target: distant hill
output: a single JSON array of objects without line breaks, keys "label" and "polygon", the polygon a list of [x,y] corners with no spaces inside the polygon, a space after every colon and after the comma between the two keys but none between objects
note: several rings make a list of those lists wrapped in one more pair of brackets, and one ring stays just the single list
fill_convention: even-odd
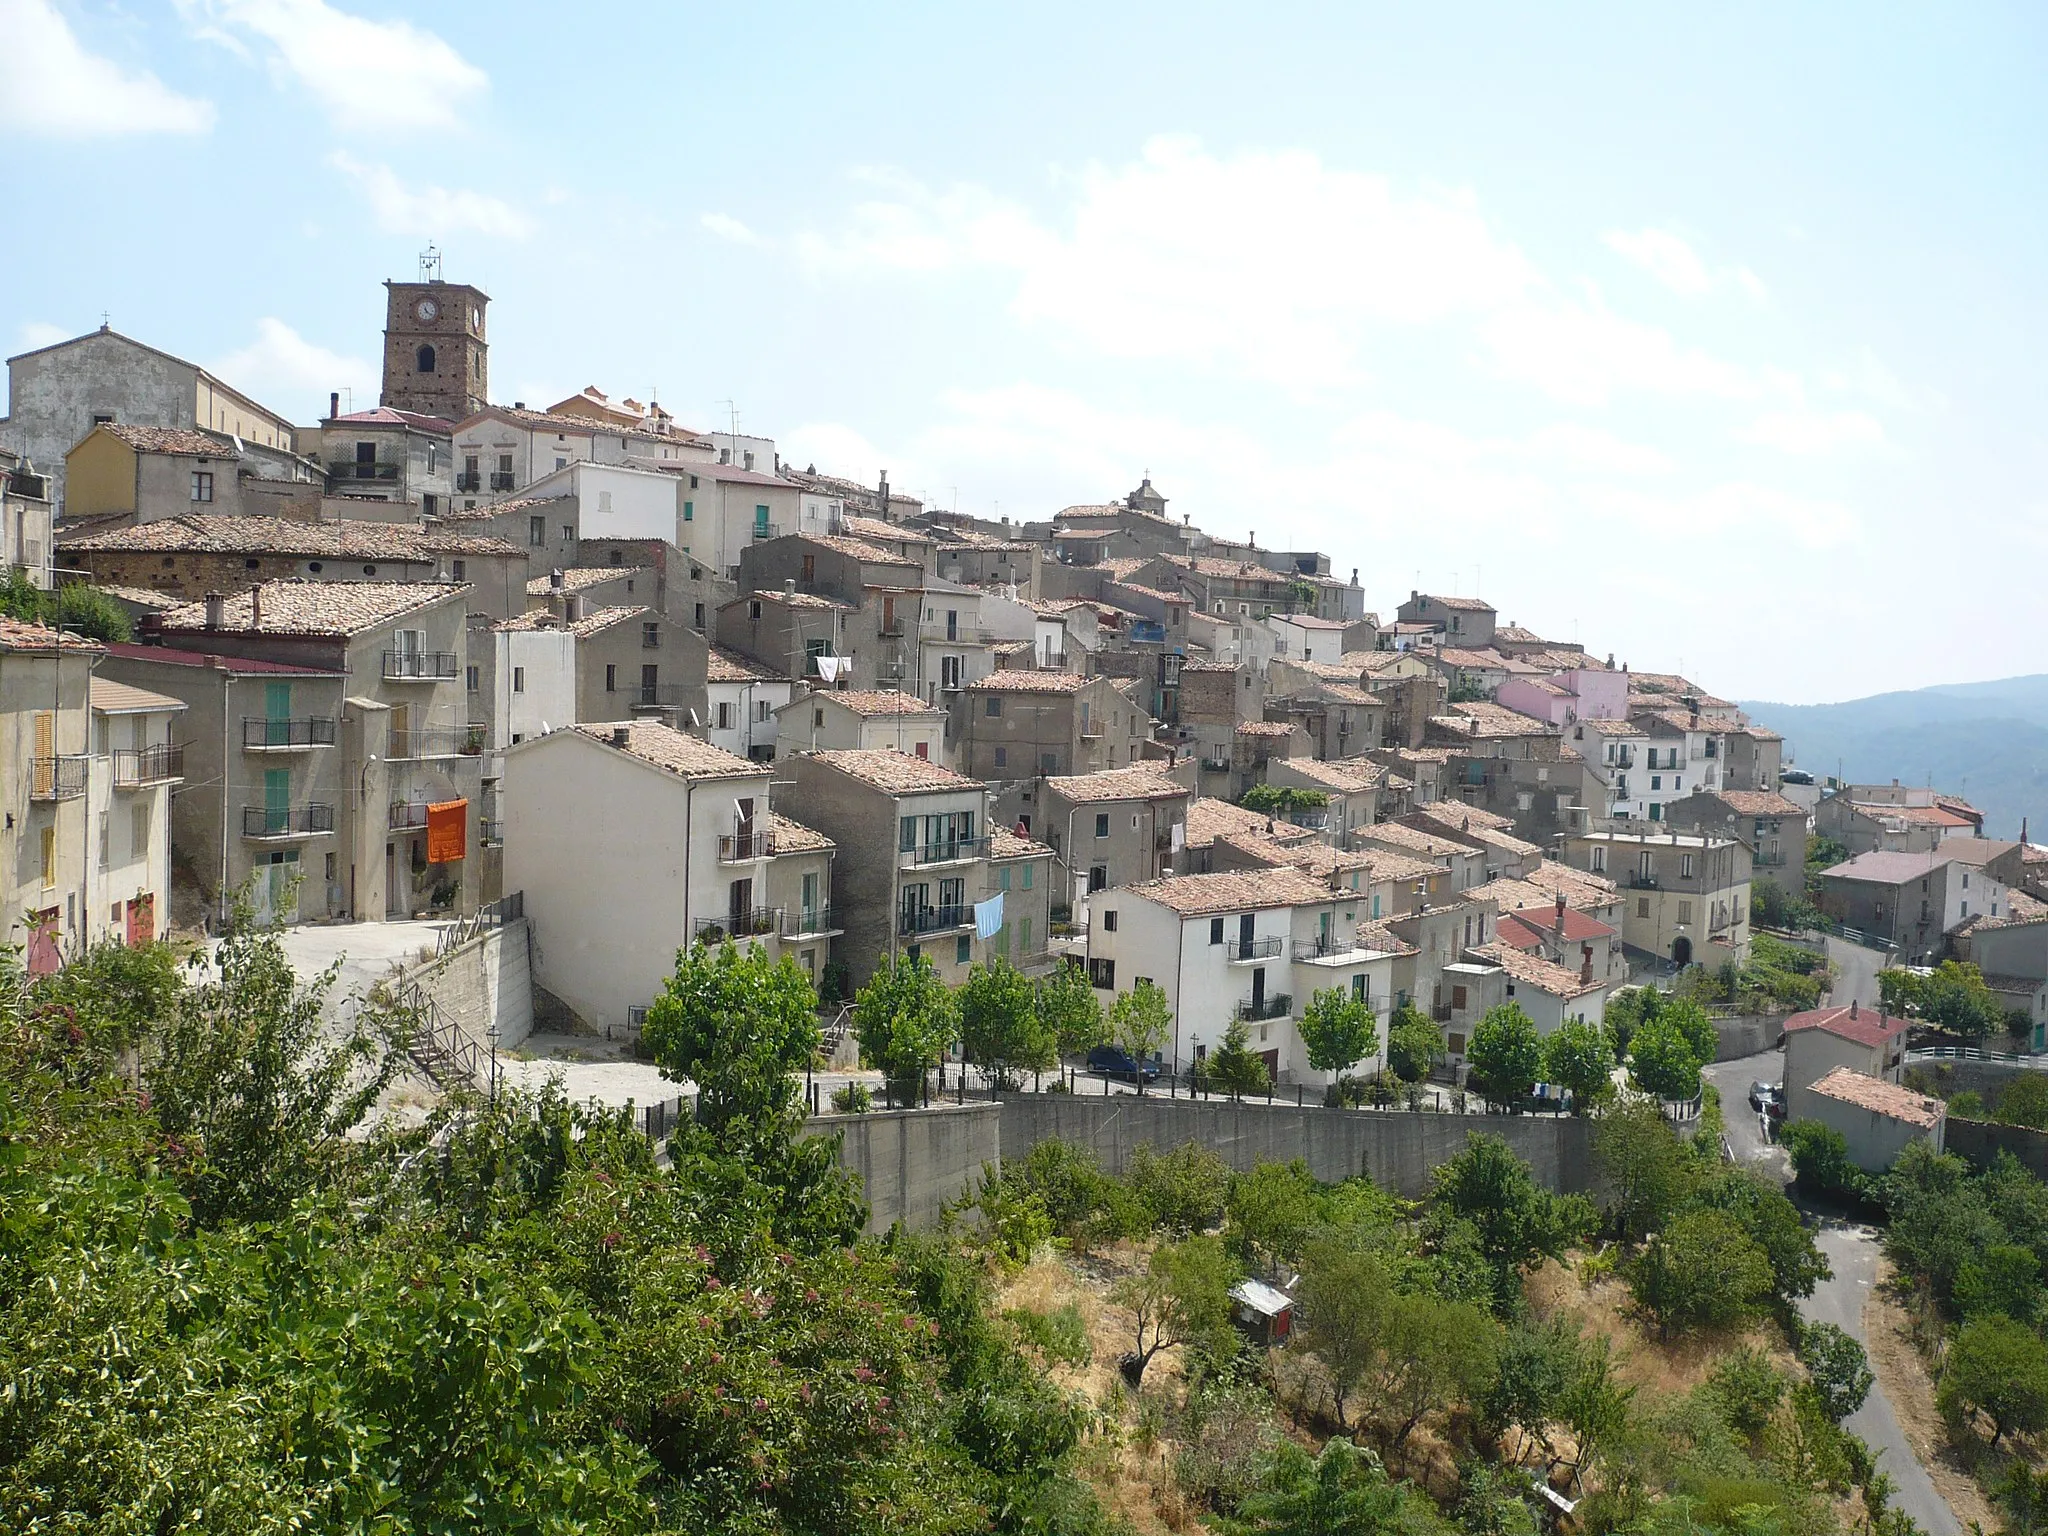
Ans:
[{"label": "distant hill", "polygon": [[2030,835],[2037,841],[2048,840],[2048,673],[1987,682],[1938,686],[1822,705],[1742,701],[1740,706],[1754,719],[1787,737],[1787,757],[1820,779],[1839,773],[1853,782],[1928,784],[1962,795],[1987,813],[1986,835],[2017,838],[2023,817],[2030,819]]}]

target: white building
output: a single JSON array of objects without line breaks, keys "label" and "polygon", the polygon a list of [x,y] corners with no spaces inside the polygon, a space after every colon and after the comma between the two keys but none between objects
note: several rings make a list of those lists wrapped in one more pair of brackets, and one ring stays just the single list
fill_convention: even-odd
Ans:
[{"label": "white building", "polygon": [[96,677],[90,684],[94,757],[87,787],[97,850],[87,884],[85,936],[88,944],[110,940],[137,946],[164,936],[170,925],[171,793],[183,779],[183,752],[173,739],[175,725],[187,706],[173,697]]},{"label": "white building", "polygon": [[1343,656],[1343,636],[1348,625],[1341,621],[1311,615],[1273,613],[1260,621],[1272,637],[1270,656],[1294,661],[1313,662],[1336,662]]},{"label": "white building", "polygon": [[[541,611],[495,625],[491,634],[493,648],[490,752],[497,756],[512,746],[576,722],[576,634],[570,626]],[[495,762],[486,766],[487,777],[500,770]]]},{"label": "white building", "polygon": [[736,575],[742,551],[753,544],[798,532],[800,489],[796,484],[772,473],[719,464],[681,463],[667,467],[676,480],[680,508],[673,535],[676,545],[725,576]]},{"label": "white building", "polygon": [[713,744],[740,757],[759,760],[774,756],[781,723],[777,712],[792,701],[795,686],[789,678],[736,651],[713,646],[707,660],[708,738]]},{"label": "white building", "polygon": [[905,753],[943,765],[946,712],[922,702],[915,693],[883,690],[837,689],[801,695],[773,711],[777,756],[821,750],[890,750]]},{"label": "white building", "polygon": [[634,464],[602,464],[579,460],[541,476],[524,489],[529,497],[571,496],[576,500],[578,536],[584,539],[658,539],[673,543],[680,529],[676,476]]}]

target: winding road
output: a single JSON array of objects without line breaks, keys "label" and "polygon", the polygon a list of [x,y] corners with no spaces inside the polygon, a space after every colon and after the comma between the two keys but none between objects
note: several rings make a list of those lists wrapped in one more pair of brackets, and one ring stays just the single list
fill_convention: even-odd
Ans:
[{"label": "winding road", "polygon": [[[1911,1448],[1898,1418],[1880,1383],[1845,1425],[1869,1444],[1880,1467],[1895,1480],[1893,1506],[1908,1514],[1929,1536],[1961,1536],[1961,1525]],[[1803,1319],[1836,1324],[1868,1348],[1863,1319],[1864,1307],[1877,1274],[1879,1247],[1874,1229],[1858,1224],[1829,1220],[1822,1223],[1815,1240],[1834,1271],[1799,1308]],[[1753,1081],[1778,1082],[1782,1076],[1783,1055],[1775,1050],[1706,1067],[1703,1075],[1720,1090],[1730,1150],[1737,1162],[1760,1169],[1775,1181],[1790,1180],[1791,1170],[1783,1148],[1766,1140],[1757,1116],[1748,1108],[1748,1089]]]}]

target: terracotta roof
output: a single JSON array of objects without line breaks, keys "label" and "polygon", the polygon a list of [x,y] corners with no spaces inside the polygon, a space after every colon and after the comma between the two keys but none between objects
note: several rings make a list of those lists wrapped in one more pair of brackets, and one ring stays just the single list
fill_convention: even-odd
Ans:
[{"label": "terracotta roof", "polygon": [[1241,722],[1236,727],[1236,734],[1242,736],[1251,736],[1284,737],[1292,735],[1296,727],[1288,722],[1257,720]]},{"label": "terracotta roof", "polygon": [[905,540],[921,543],[934,543],[936,538],[930,532],[863,516],[848,516],[843,518],[843,526],[846,532],[856,538],[864,540]]},{"label": "terracotta roof", "polygon": [[1459,801],[1436,801],[1416,809],[1406,821],[1421,816],[1453,830],[1484,830],[1507,832],[1512,830],[1513,822],[1511,818]]},{"label": "terracotta roof", "polygon": [[1006,670],[992,673],[967,685],[965,691],[1060,694],[1075,693],[1091,680],[1078,673],[1025,670]]},{"label": "terracotta roof", "polygon": [[529,632],[557,629],[565,630],[579,638],[588,638],[611,628],[629,619],[653,611],[645,605],[620,605],[593,608],[572,624],[544,609],[532,610],[492,625],[494,630],[504,632]]},{"label": "terracotta roof", "polygon": [[848,605],[814,594],[800,591],[788,592],[777,589],[764,589],[747,594],[743,597],[720,605],[718,609],[721,613],[741,602],[755,601],[772,603],[794,608],[850,611]]},{"label": "terracotta roof", "polygon": [[563,569],[561,586],[555,586],[552,574],[529,579],[525,586],[529,596],[544,596],[554,591],[580,591],[615,579],[638,576],[648,568],[636,566],[604,566],[600,567],[574,567]]},{"label": "terracotta roof", "polygon": [[551,507],[576,500],[573,496],[562,494],[547,496],[531,496],[484,504],[472,508],[448,506],[436,515],[435,522],[468,522],[489,520],[501,515],[524,511],[536,507]]},{"label": "terracotta roof", "polygon": [[1384,918],[1359,922],[1355,931],[1359,941],[1372,950],[1399,956],[1419,954],[1419,947],[1395,933]]},{"label": "terracotta roof", "polygon": [[453,424],[448,420],[421,413],[411,412],[380,405],[371,409],[324,419],[326,423],[338,425],[392,425],[403,426],[443,437],[451,435]]},{"label": "terracotta roof", "polygon": [[1106,770],[1083,775],[1051,776],[1046,779],[1046,788],[1073,802],[1092,802],[1168,798],[1193,798],[1193,791],[1150,766],[1136,765],[1126,768]]},{"label": "terracotta roof", "polygon": [[875,749],[820,750],[805,755],[882,791],[899,794],[973,790],[986,788],[980,781],[965,777],[940,764],[906,753]]},{"label": "terracotta roof", "polygon": [[[313,580],[272,580],[224,601],[221,632],[345,636],[355,635],[402,616],[457,598],[471,589],[464,583],[328,582]],[[161,616],[160,625],[165,632],[202,631],[206,628],[206,605],[203,601],[184,605]],[[254,619],[254,609],[260,596],[261,622]]]},{"label": "terracotta roof", "polygon": [[53,652],[60,648],[65,650],[90,651],[102,649],[99,643],[72,634],[64,634],[43,625],[0,616],[0,650],[27,652]]},{"label": "terracotta roof", "polygon": [[[651,469],[676,474],[686,474],[728,483],[801,490],[797,484],[778,475],[758,470],[750,470],[738,465],[709,462],[703,460],[663,461],[649,460],[623,467]],[[661,441],[674,441],[670,439],[656,438]]]},{"label": "terracotta roof", "polygon": [[1491,613],[1496,611],[1492,605],[1480,599],[1457,596],[1446,597],[1434,594],[1428,594],[1429,601],[1441,607],[1457,611]]},{"label": "terracotta roof", "polygon": [[1314,840],[1315,832],[1292,825],[1219,799],[1204,797],[1191,801],[1186,812],[1186,837],[1189,848],[1207,846],[1219,836],[1238,834],[1269,837],[1283,843]]},{"label": "terracotta roof", "polygon": [[1486,701],[1451,703],[1451,716],[1432,719],[1432,725],[1446,719],[1473,736],[1545,736],[1559,734],[1556,727],[1501,705]]},{"label": "terracotta roof", "polygon": [[594,436],[599,434],[669,444],[685,445],[701,441],[686,433],[661,434],[590,417],[493,405],[455,424],[448,430],[452,433],[465,431],[474,424],[487,418],[496,418],[530,430],[552,431],[564,435]]},{"label": "terracotta roof", "polygon": [[[768,777],[769,766],[749,761],[657,721],[637,721],[580,723],[571,728],[583,735],[678,776],[688,778]],[[614,733],[624,730],[627,734],[623,746],[614,741]]]},{"label": "terracotta roof", "polygon": [[1291,868],[1170,876],[1121,888],[1127,893],[1153,901],[1183,916],[1199,916],[1246,910],[1328,904],[1357,896],[1355,892],[1333,892],[1327,885]]},{"label": "terracotta roof", "polygon": [[90,707],[97,713],[109,714],[181,711],[187,708],[186,703],[176,698],[106,678],[93,677],[89,686]]},{"label": "terracotta roof", "polygon": [[1287,772],[1309,780],[1334,793],[1347,794],[1374,791],[1381,787],[1388,773],[1384,767],[1365,758],[1331,759],[1297,758],[1286,759],[1284,765]]},{"label": "terracotta roof", "polygon": [[1477,852],[1473,847],[1444,835],[1404,825],[1398,822],[1384,822],[1357,829],[1354,834],[1359,840],[1390,846],[1412,854],[1432,857],[1471,856]]},{"label": "terracotta roof", "polygon": [[1620,899],[1612,882],[1544,860],[1537,870],[1522,879],[1498,878],[1455,894],[1458,899],[1476,901],[1493,900],[1502,911],[1523,910],[1553,904],[1559,891],[1564,893],[1569,907],[1581,910],[1611,907]]},{"label": "terracotta roof", "polygon": [[1938,845],[1933,851],[1909,852],[1876,850],[1859,855],[1822,872],[1821,877],[1886,885],[1901,885],[1926,876],[1942,865],[1952,861]]},{"label": "terracotta roof", "polygon": [[990,859],[1003,859],[1053,857],[1053,851],[1049,846],[1005,828],[997,827],[990,830]]},{"label": "terracotta roof", "polygon": [[1933,1129],[1944,1118],[1945,1108],[1940,1100],[1840,1065],[1809,1086],[1808,1091],[1925,1129]]},{"label": "terracotta roof", "polygon": [[1806,813],[1800,805],[1773,791],[1749,790],[1723,790],[1718,792],[1718,798],[1739,814],[1744,816],[1793,817],[1803,821]]},{"label": "terracotta roof", "polygon": [[1284,585],[1290,578],[1288,574],[1252,563],[1204,556],[1161,556],[1164,563],[1193,574],[1216,578],[1265,581]]},{"label": "terracotta roof", "polygon": [[912,693],[900,691],[850,690],[822,691],[806,697],[809,702],[832,702],[859,716],[870,717],[924,715],[938,716],[944,713]]},{"label": "terracotta roof", "polygon": [[181,605],[186,600],[181,596],[154,590],[120,585],[95,583],[97,589],[123,603],[155,612],[164,612]]},{"label": "terracotta roof", "polygon": [[2007,892],[2008,909],[2004,915],[1996,918],[1986,917],[1979,919],[1973,918],[1979,928],[2000,928],[2030,925],[2048,920],[2048,904],[2014,887]]},{"label": "terracotta roof", "polygon": [[1878,1008],[1864,1009],[1853,1003],[1848,1006],[1822,1008],[1794,1014],[1785,1021],[1784,1030],[1786,1034],[1815,1029],[1871,1047],[1878,1047],[1905,1034],[1909,1026],[1907,1019],[1886,1015]]},{"label": "terracotta roof", "polygon": [[429,560],[438,553],[524,556],[522,548],[496,537],[419,528],[413,525],[366,521],[311,523],[279,517],[188,514],[61,541],[59,547],[66,552],[171,552],[281,555],[302,558]]},{"label": "terracotta roof", "polygon": [[1582,727],[1598,736],[1619,738],[1636,737],[1646,734],[1641,728],[1631,721],[1588,717],[1573,722],[1574,731]]},{"label": "terracotta roof", "polygon": [[1467,952],[1480,955],[1497,965],[1518,983],[1530,985],[1552,996],[1568,1000],[1605,988],[1608,984],[1605,979],[1582,980],[1580,973],[1510,945],[1495,942],[1473,947]]},{"label": "terracotta roof", "polygon": [[788,678],[752,658],[723,647],[713,646],[709,651],[707,662],[707,683],[741,683],[766,681],[789,682]]},{"label": "terracotta roof", "polygon": [[868,542],[848,536],[807,532],[799,532],[796,537],[870,564],[886,564],[920,570],[919,563]]},{"label": "terracotta roof", "polygon": [[[1517,948],[1530,948],[1556,939],[1559,935],[1560,921],[1554,902],[1549,905],[1502,912],[1495,928],[1501,941]],[[1567,903],[1561,922],[1563,939],[1570,944],[1615,937],[1615,929]],[[1504,886],[1515,882],[1494,882]]]},{"label": "terracotta roof", "polygon": [[771,812],[768,818],[768,829],[771,835],[771,846],[776,854],[802,853],[834,850],[837,845],[830,837],[781,814]]},{"label": "terracotta roof", "polygon": [[190,457],[215,458],[234,458],[238,456],[232,438],[197,429],[143,426],[117,422],[100,424],[98,428],[138,451]]},{"label": "terracotta roof", "polygon": [[1505,641],[1510,643],[1539,645],[1548,644],[1538,634],[1524,627],[1512,624],[1497,626],[1493,634],[1496,642]]},{"label": "terracotta roof", "polygon": [[179,649],[165,646],[118,642],[105,648],[111,658],[198,669],[215,669],[230,675],[285,675],[319,679],[345,680],[346,674],[340,670],[310,667]]}]

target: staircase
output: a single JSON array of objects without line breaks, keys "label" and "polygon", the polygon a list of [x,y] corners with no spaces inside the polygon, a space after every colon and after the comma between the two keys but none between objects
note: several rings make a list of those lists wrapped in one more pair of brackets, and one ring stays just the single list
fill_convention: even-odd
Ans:
[{"label": "staircase", "polygon": [[458,1089],[495,1092],[496,1065],[494,1058],[442,1015],[434,1001],[415,981],[401,981],[396,992],[396,1006],[410,1013],[412,1021],[406,1044],[407,1056],[443,1094]]}]

